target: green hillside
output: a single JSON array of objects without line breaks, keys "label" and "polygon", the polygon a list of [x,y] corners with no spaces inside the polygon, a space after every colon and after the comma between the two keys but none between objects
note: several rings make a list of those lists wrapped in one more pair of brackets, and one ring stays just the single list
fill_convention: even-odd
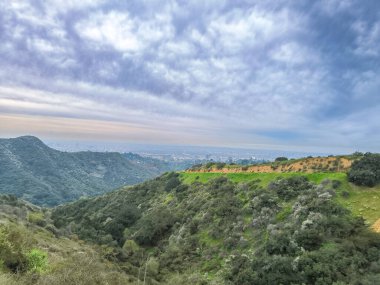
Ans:
[{"label": "green hillside", "polygon": [[153,159],[146,159],[140,156],[131,154],[88,152],[80,152],[74,153],[58,151],[50,148],[37,138],[28,136],[12,139],[0,139],[0,194],[12,194],[38,205],[52,206],[77,199],[83,196],[90,196],[101,194],[126,184],[135,184],[154,177],[168,170],[168,165]]},{"label": "green hillside", "polygon": [[123,284],[128,285],[136,284],[133,277],[127,275],[115,264],[105,258],[106,253],[102,248],[89,245],[77,240],[60,237],[60,232],[52,225],[47,211],[11,196],[5,195],[0,195],[0,285],[30,285],[34,284],[43,285],[89,285],[100,284],[119,285]]},{"label": "green hillside", "polygon": [[210,173],[182,172],[180,175],[181,180],[186,184],[197,182],[205,183],[213,179],[220,177],[226,177],[230,180],[237,183],[257,181],[260,186],[266,187],[273,180],[281,178],[287,178],[299,176],[303,176],[312,182],[318,184],[325,180],[335,180],[340,182],[338,187],[335,190],[336,194],[335,199],[344,206],[352,211],[356,215],[364,217],[368,224],[373,224],[376,220],[380,219],[380,186],[372,187],[357,186],[347,181],[347,173],[335,173],[329,172],[325,173],[321,172],[311,173],[246,173]]},{"label": "green hillside", "polygon": [[317,173],[300,175],[295,173],[273,174],[260,174],[168,173],[153,180],[134,186],[126,187],[99,197],[81,200],[55,208],[52,213],[54,224],[62,230],[75,233],[82,239],[111,248],[117,263],[126,273],[142,279],[142,271],[147,268],[147,284],[239,284],[375,284],[380,277],[380,235],[371,231],[367,226],[380,216],[379,208],[374,201],[379,198],[379,188],[361,188],[348,184],[345,173]]},{"label": "green hillside", "polygon": [[380,235],[377,231],[380,215],[379,155],[375,154],[364,154],[359,160],[355,160],[347,174],[340,172],[323,172],[305,173],[301,172],[239,173],[169,172],[153,179],[133,186],[126,186],[99,196],[84,198],[52,208],[43,208],[8,195],[0,197],[0,285],[74,284],[147,285],[263,285],[272,284],[295,285],[341,285],[345,284],[374,285],[380,280]]}]

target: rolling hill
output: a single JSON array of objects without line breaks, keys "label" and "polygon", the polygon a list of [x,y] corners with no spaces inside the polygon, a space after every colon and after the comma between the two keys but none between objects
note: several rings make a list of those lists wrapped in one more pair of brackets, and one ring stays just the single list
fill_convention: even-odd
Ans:
[{"label": "rolling hill", "polygon": [[31,136],[25,136],[11,139],[0,139],[0,193],[14,195],[37,205],[52,206],[77,199],[82,196],[91,196],[104,193],[123,185],[135,184],[156,176],[168,170],[168,165],[157,160],[144,158],[135,154],[130,154],[91,152],[61,152],[48,147],[38,138]]},{"label": "rolling hill", "polygon": [[222,284],[226,285],[275,284],[353,284],[373,285],[380,280],[380,235],[376,233],[380,216],[380,186],[371,187],[357,186],[349,182],[345,172],[317,172],[273,172],[263,173],[237,172],[227,173],[221,172],[207,173],[193,170],[188,172],[168,173],[139,185],[125,187],[98,197],[84,199],[54,208],[51,217],[56,227],[71,234],[77,234],[79,238],[111,248],[118,264],[129,274],[143,280],[142,273],[147,267],[146,284]]}]

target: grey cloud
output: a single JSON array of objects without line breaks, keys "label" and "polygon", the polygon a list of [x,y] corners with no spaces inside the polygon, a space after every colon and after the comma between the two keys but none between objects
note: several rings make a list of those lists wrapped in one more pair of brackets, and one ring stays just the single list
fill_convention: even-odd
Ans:
[{"label": "grey cloud", "polygon": [[[0,47],[0,108],[2,112],[99,120],[137,124],[160,129],[187,128],[212,141],[222,140],[225,135],[236,137],[232,144],[282,143],[281,134],[297,130],[299,141],[306,144],[326,147],[326,137],[334,144],[346,144],[348,135],[356,145],[365,147],[370,145],[360,138],[376,127],[373,122],[380,120],[378,115],[379,57],[377,46],[380,42],[379,31],[380,16],[371,12],[374,1],[367,1],[358,9],[358,1],[323,0],[308,5],[285,0],[272,2],[264,1],[161,1],[155,0],[133,1],[16,1],[10,5],[0,4],[0,38],[3,43]],[[366,124],[363,114],[371,108],[370,124]],[[278,133],[277,137],[267,138],[264,133]],[[357,122],[361,122],[363,130],[358,132]],[[364,11],[369,11],[372,16],[365,18]],[[342,132],[333,132],[336,127]]]}]

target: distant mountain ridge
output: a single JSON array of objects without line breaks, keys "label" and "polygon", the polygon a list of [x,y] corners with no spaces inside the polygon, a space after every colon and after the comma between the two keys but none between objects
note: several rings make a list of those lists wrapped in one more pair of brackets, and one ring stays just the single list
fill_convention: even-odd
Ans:
[{"label": "distant mountain ridge", "polygon": [[23,136],[18,138],[0,139],[0,193],[7,194],[13,194],[37,205],[52,206],[75,200],[83,196],[90,196],[101,194],[126,184],[135,184],[156,176],[168,170],[168,166],[159,160],[147,159],[135,154],[126,155],[114,152],[64,152],[53,149],[44,144],[40,139],[32,136]]}]

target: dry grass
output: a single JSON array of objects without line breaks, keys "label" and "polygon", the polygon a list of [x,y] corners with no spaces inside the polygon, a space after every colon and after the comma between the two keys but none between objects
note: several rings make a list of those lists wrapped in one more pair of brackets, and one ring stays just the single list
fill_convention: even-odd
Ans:
[{"label": "dry grass", "polygon": [[249,166],[233,165],[227,165],[224,167],[219,169],[215,166],[208,168],[203,167],[199,169],[191,169],[186,172],[214,173],[276,173],[299,172],[307,173],[324,172],[330,171],[333,172],[344,172],[348,170],[351,166],[353,160],[345,157],[313,157],[311,158],[306,158],[286,161],[280,162],[274,162],[269,164],[253,165]]}]

